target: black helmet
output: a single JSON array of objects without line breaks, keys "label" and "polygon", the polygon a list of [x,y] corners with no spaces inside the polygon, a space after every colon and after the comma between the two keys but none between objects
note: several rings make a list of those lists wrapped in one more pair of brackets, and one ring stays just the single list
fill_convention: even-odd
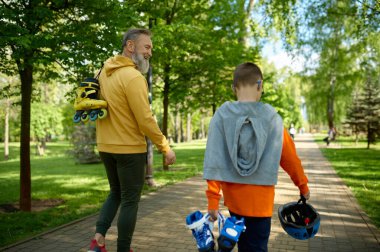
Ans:
[{"label": "black helmet", "polygon": [[314,237],[318,231],[320,224],[320,216],[318,213],[310,204],[306,203],[306,200],[302,195],[301,198],[298,202],[291,202],[279,207],[278,212],[278,216],[280,221],[283,228],[288,234],[294,238],[301,240],[305,240]]}]

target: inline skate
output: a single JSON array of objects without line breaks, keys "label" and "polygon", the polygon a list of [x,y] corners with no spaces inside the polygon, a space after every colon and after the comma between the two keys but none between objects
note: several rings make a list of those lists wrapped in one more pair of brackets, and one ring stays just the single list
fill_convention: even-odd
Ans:
[{"label": "inline skate", "polygon": [[77,123],[81,121],[86,123],[88,120],[95,121],[97,118],[102,119],[107,116],[107,102],[99,99],[99,92],[100,86],[98,80],[95,78],[86,78],[83,82],[82,81],[76,91],[76,98],[74,104],[74,108],[76,112],[73,118],[73,122]]}]

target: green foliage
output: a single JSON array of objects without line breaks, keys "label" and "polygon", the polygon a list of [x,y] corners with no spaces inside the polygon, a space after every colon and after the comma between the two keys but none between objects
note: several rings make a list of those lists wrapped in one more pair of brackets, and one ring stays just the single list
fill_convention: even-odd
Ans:
[{"label": "green foliage", "polygon": [[304,84],[303,94],[306,98],[309,121],[313,124],[319,124],[329,122],[329,124],[339,124],[343,121],[347,107],[350,103],[348,99],[357,85],[363,85],[365,77],[363,75],[364,65],[376,66],[374,56],[379,54],[379,40],[373,40],[373,36],[378,38],[380,17],[377,9],[376,1],[344,1],[314,0],[312,1],[300,1],[299,10],[300,25],[297,30],[297,49],[304,54],[307,59],[317,59],[307,61],[307,69],[304,74]]},{"label": "green foliage", "polygon": [[63,120],[61,108],[57,108],[56,106],[47,104],[39,103],[33,103],[31,109],[32,116],[31,117],[31,132],[33,137],[38,140],[56,138],[60,136],[63,132],[63,128],[60,122]]},{"label": "green foliage", "polygon": [[367,148],[369,148],[371,144],[375,143],[380,137],[380,83],[375,81],[371,79],[368,79],[365,87],[361,94],[354,98],[353,104],[348,111],[347,119],[346,123],[350,125],[353,129],[356,134],[357,135],[362,132],[366,134],[367,138]]}]

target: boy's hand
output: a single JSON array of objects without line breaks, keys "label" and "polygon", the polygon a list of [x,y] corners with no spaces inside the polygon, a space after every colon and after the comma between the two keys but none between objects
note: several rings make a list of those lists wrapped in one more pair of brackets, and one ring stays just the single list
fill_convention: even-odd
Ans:
[{"label": "boy's hand", "polygon": [[166,153],[165,158],[165,165],[170,165],[174,164],[176,160],[176,156],[174,152],[175,151],[170,150]]},{"label": "boy's hand", "polygon": [[210,214],[209,220],[213,222],[217,220],[218,218],[218,210],[208,210],[209,216]]},{"label": "boy's hand", "polygon": [[301,195],[307,200],[311,199],[310,198],[310,191],[306,192],[308,193]]}]

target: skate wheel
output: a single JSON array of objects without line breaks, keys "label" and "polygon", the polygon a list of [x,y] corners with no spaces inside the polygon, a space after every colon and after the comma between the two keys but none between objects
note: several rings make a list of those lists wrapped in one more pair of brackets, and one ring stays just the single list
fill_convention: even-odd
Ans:
[{"label": "skate wheel", "polygon": [[108,113],[106,109],[101,109],[98,113],[98,118],[101,119],[105,118],[106,117]]},{"label": "skate wheel", "polygon": [[75,116],[74,114],[73,121],[75,123],[79,123],[81,120],[81,116],[80,116],[76,114]]},{"label": "skate wheel", "polygon": [[98,117],[98,111],[96,110],[92,110],[89,115],[89,117],[91,121],[95,121]]},{"label": "skate wheel", "polygon": [[88,116],[87,112],[84,112],[81,116],[81,121],[83,122],[87,122],[89,120],[89,116]]}]

